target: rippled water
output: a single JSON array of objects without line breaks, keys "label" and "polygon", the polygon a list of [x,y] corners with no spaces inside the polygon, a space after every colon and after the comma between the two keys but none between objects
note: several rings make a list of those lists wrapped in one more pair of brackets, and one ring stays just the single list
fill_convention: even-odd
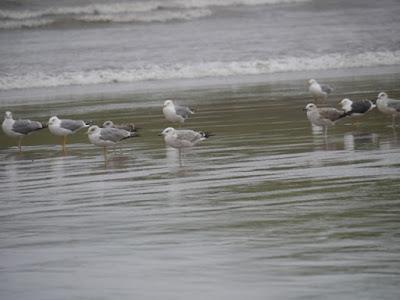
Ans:
[{"label": "rippled water", "polygon": [[[1,135],[0,162],[1,209],[0,214],[0,294],[2,299],[208,299],[257,299],[320,298],[399,299],[400,254],[400,199],[400,141],[396,131],[388,127],[392,120],[376,111],[360,119],[357,127],[346,120],[329,131],[329,137],[325,140],[320,132],[312,130],[302,110],[308,100],[303,81],[260,85],[230,86],[221,88],[173,91],[169,90],[118,97],[100,97],[96,100],[77,102],[73,108],[68,101],[34,105],[10,107],[17,115],[45,120],[50,115],[88,119],[101,123],[112,116],[119,121],[134,121],[142,128],[141,137],[124,143],[114,151],[109,149],[109,161],[104,165],[101,149],[87,143],[87,137],[81,132],[70,138],[68,155],[62,155],[58,141],[46,131],[26,138],[23,154],[18,154],[13,141]],[[211,131],[216,135],[185,154],[180,168],[176,150],[166,148],[158,133],[169,124],[162,118],[160,104],[169,96],[194,106],[198,112],[185,125],[190,128]],[[394,96],[399,95],[398,78],[389,77],[381,81],[369,78],[363,80],[349,79],[331,81],[339,91],[358,99],[377,96],[374,87],[378,86]],[[334,105],[344,96],[338,93],[329,100]]]}]

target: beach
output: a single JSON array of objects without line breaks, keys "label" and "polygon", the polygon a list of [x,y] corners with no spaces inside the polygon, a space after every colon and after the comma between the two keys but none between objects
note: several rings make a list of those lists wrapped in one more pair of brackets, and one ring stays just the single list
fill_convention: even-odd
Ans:
[{"label": "beach", "polygon": [[[45,129],[23,138],[22,153],[18,152],[17,141],[0,132],[0,298],[5,299],[318,299],[398,299],[399,257],[400,127],[391,128],[391,118],[375,109],[360,118],[343,118],[324,136],[322,131],[311,126],[303,109],[312,99],[308,91],[307,79],[314,78],[335,88],[327,100],[317,105],[340,108],[342,98],[375,100],[383,90],[392,98],[400,98],[400,83],[398,36],[389,36],[399,24],[394,1],[385,1],[382,9],[369,0],[360,15],[356,12],[362,4],[339,2],[346,7],[344,14],[332,1],[322,4],[312,1],[283,1],[273,4],[264,1],[236,4],[226,0],[215,8],[202,1],[189,8],[168,0],[161,9],[157,1],[132,1],[133,6],[120,4],[130,17],[99,1],[96,13],[90,14],[92,7],[48,9],[33,1],[36,6],[25,8],[23,15],[11,4],[0,15],[0,40],[10,42],[0,44],[0,112],[11,111],[15,117],[47,122],[51,116],[89,121],[100,126],[106,119],[121,123],[132,122],[139,127],[139,136],[108,149],[108,161],[104,160],[101,147],[90,144],[85,128],[68,137],[67,152],[61,150],[61,139]],[[166,146],[160,131],[169,126],[212,132],[212,137],[190,149],[184,149],[181,164],[176,150]],[[196,112],[182,125],[169,123],[162,114],[162,105],[167,98],[191,107]],[[296,38],[318,21],[333,35],[325,45],[323,33],[306,38],[303,46]],[[376,13],[386,13],[394,22],[379,27],[371,17]],[[356,29],[351,47],[343,49],[346,26]],[[260,41],[258,34],[264,30],[273,32],[269,41]],[[109,44],[111,33],[121,38],[133,35],[131,39]],[[368,33],[383,38],[387,47],[378,46]],[[321,41],[311,56],[309,41]],[[306,17],[314,11],[320,12],[314,21]],[[171,46],[160,51],[157,45]],[[291,17],[285,23],[279,16]]]},{"label": "beach", "polygon": [[[41,299],[62,298],[66,295],[81,298],[105,297],[134,298],[251,298],[284,298],[311,297],[345,298],[350,294],[357,298],[396,298],[398,265],[397,220],[399,184],[399,139],[390,127],[391,119],[375,110],[361,118],[355,127],[346,119],[331,129],[327,141],[319,131],[314,133],[302,109],[309,100],[302,81],[243,85],[135,94],[73,103],[60,101],[12,109],[17,113],[42,118],[55,112],[75,119],[90,119],[100,124],[107,119],[135,122],[141,128],[140,137],[124,142],[115,150],[109,150],[109,160],[105,166],[100,148],[89,144],[84,130],[70,137],[67,156],[62,153],[59,139],[45,130],[24,139],[23,153],[18,154],[14,141],[1,135],[2,271],[2,293],[5,298],[25,299],[27,293]],[[179,166],[177,151],[165,147],[160,131],[169,125],[161,114],[162,99],[173,97],[193,106],[197,110],[184,127],[210,131],[215,135],[196,148],[184,152],[183,167]],[[385,76],[358,78],[336,78],[330,81],[346,94],[357,90],[352,99],[372,98],[376,93],[373,89],[377,84],[390,93],[396,93],[399,73]],[[344,95],[337,95],[328,101],[334,106]],[[377,282],[371,290],[371,282]]]}]

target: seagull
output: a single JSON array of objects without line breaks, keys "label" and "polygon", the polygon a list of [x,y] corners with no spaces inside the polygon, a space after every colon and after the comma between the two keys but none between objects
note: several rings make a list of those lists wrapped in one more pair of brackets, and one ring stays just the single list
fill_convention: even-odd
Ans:
[{"label": "seagull", "polygon": [[326,84],[320,84],[314,79],[309,79],[308,81],[309,87],[309,91],[314,98],[316,100],[321,99],[326,100],[328,96],[333,90],[334,89],[330,86]]},{"label": "seagull", "polygon": [[116,124],[115,125],[112,121],[108,120],[109,121],[105,121],[102,126],[104,128],[114,128],[123,129],[130,132],[136,132],[138,128],[132,123]]},{"label": "seagull", "polygon": [[307,117],[310,122],[314,125],[323,127],[325,136],[327,136],[328,127],[334,125],[336,121],[342,118],[347,116],[347,113],[332,107],[328,107],[318,108],[314,103],[308,103],[304,109],[307,113]]},{"label": "seagull", "polygon": [[73,134],[74,133],[83,128],[86,128],[90,126],[90,124],[84,121],[80,120],[62,119],[60,119],[56,116],[52,116],[49,120],[48,126],[50,131],[53,135],[62,136],[63,136],[63,140],[62,147],[64,153],[65,151],[65,147],[67,140],[67,135]]},{"label": "seagull", "polygon": [[18,147],[21,153],[21,145],[23,137],[33,132],[46,128],[47,126],[46,124],[36,121],[32,121],[27,119],[21,120],[23,119],[14,120],[11,112],[6,110],[4,120],[2,124],[2,128],[5,134],[11,137],[19,138]]},{"label": "seagull", "polygon": [[386,114],[392,115],[392,125],[394,129],[395,127],[395,118],[400,115],[400,100],[396,99],[388,98],[388,95],[384,92],[382,92],[378,94],[378,99],[377,97],[376,105],[379,111]]},{"label": "seagull", "polygon": [[369,100],[365,100],[353,101],[347,98],[346,98],[342,100],[338,103],[342,106],[343,111],[348,115],[351,116],[361,116],[365,114],[375,108],[376,106],[373,102]]},{"label": "seagull", "polygon": [[166,119],[171,122],[177,122],[184,123],[185,120],[188,119],[191,114],[194,114],[193,109],[192,111],[189,107],[183,106],[175,105],[173,101],[171,100],[166,100],[164,103],[163,109],[163,113]]},{"label": "seagull", "polygon": [[178,149],[179,153],[179,159],[181,162],[181,152],[182,148],[189,148],[204,140],[205,140],[211,136],[211,134],[207,132],[203,132],[191,130],[177,130],[171,127],[168,127],[162,131],[161,135],[163,135],[166,144],[171,147]]},{"label": "seagull", "polygon": [[123,129],[109,127],[105,128],[101,128],[95,125],[90,126],[87,132],[89,140],[92,144],[103,147],[103,150],[105,161],[107,160],[107,147],[116,145],[119,142],[126,139],[138,136],[135,132],[131,132]]}]

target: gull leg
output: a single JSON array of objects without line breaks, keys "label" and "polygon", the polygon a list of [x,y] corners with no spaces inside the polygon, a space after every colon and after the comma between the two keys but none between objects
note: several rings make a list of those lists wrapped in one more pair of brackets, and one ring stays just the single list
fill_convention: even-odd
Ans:
[{"label": "gull leg", "polygon": [[22,152],[21,145],[22,141],[22,137],[20,137],[18,143],[18,147],[20,154]]},{"label": "gull leg", "polygon": [[396,120],[396,116],[394,115],[392,115],[392,126],[394,129],[396,125],[395,118]]},{"label": "gull leg", "polygon": [[181,148],[178,148],[179,163],[180,167],[182,167],[181,151]]},{"label": "gull leg", "polygon": [[103,148],[103,152],[105,163],[107,160],[107,150],[105,146]]},{"label": "gull leg", "polygon": [[62,145],[62,150],[65,156],[66,152],[66,147],[67,139],[66,135],[63,136]]},{"label": "gull leg", "polygon": [[325,139],[327,136],[328,130],[328,126],[324,126],[324,133]]}]

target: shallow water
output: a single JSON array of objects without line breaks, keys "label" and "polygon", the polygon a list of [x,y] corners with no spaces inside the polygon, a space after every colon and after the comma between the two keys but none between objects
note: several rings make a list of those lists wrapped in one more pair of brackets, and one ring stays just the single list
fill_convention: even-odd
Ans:
[{"label": "shallow water", "polygon": [[[1,261],[0,294],[2,299],[155,299],[242,299],[247,296],[256,299],[321,298],[398,299],[400,256],[399,201],[400,141],[397,132],[389,127],[391,119],[375,111],[360,119],[357,127],[347,119],[330,130],[327,139],[311,128],[302,110],[309,100],[302,81],[257,85],[235,85],[218,88],[174,91],[168,90],[76,102],[60,101],[45,104],[7,106],[18,116],[44,120],[56,113],[62,117],[89,119],[101,123],[107,119],[136,122],[142,128],[140,137],[127,141],[109,152],[109,161],[105,164],[100,149],[87,143],[87,137],[81,132],[71,137],[67,155],[62,155],[58,141],[46,131],[25,138],[22,155],[17,153],[14,142],[0,134],[0,206],[0,257]],[[166,148],[158,133],[169,124],[162,117],[160,107],[165,98],[175,98],[194,107],[197,113],[184,126],[213,132],[215,136],[185,153],[181,167],[175,150]],[[330,98],[329,104],[334,105],[346,94],[356,99],[376,97],[376,86],[394,96],[399,96],[398,75],[381,78],[351,78],[330,80],[338,92]]]}]

